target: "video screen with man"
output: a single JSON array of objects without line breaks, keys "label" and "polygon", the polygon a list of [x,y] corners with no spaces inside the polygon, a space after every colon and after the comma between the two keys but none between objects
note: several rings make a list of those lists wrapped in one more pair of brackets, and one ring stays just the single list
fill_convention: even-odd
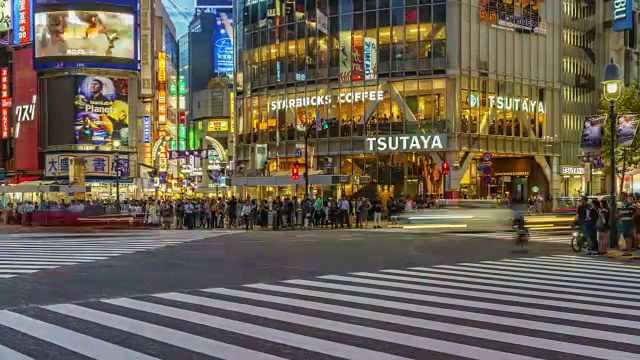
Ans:
[{"label": "video screen with man", "polygon": [[48,63],[65,62],[87,62],[107,65],[112,64],[124,66],[135,63],[135,36],[134,31],[135,21],[134,14],[105,11],[85,11],[64,10],[35,13],[35,38],[34,42],[35,52],[35,65],[40,68],[47,67]]}]

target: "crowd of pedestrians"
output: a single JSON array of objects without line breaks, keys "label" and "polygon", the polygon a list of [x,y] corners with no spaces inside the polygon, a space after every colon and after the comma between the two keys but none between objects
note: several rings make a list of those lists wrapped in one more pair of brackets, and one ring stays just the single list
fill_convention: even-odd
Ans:
[{"label": "crowd of pedestrians", "polygon": [[577,223],[584,236],[588,242],[588,247],[586,255],[593,256],[597,256],[606,255],[611,248],[616,249],[620,248],[618,241],[621,236],[624,240],[624,246],[621,256],[630,256],[634,255],[634,251],[638,250],[638,234],[640,234],[640,198],[631,194],[621,193],[619,199],[620,205],[616,214],[613,214],[616,218],[618,235],[612,242],[610,236],[612,215],[609,211],[609,203],[607,198],[589,200],[587,197],[583,197],[577,211]]}]

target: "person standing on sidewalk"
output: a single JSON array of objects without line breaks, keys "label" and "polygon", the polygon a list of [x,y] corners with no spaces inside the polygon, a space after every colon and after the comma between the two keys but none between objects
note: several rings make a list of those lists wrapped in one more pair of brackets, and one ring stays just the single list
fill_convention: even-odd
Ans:
[{"label": "person standing on sidewalk", "polygon": [[608,250],[609,235],[610,225],[610,217],[608,205],[606,199],[602,199],[600,202],[599,217],[596,225],[598,233],[598,252],[602,255],[606,255]]},{"label": "person standing on sidewalk", "polygon": [[618,214],[620,222],[620,234],[622,234],[626,244],[626,250],[621,256],[630,256],[633,249],[634,240],[636,235],[635,232],[634,221],[638,214],[634,201],[634,197],[625,193],[621,194],[623,202],[622,206],[619,210]]},{"label": "person standing on sidewalk", "polygon": [[585,255],[598,255],[598,243],[597,222],[600,214],[598,210],[600,206],[599,200],[594,199],[591,205],[587,207],[586,211],[585,232],[585,236],[588,241],[589,247]]},{"label": "person standing on sidewalk", "polygon": [[341,228],[345,228],[345,226],[350,229],[349,216],[349,210],[350,206],[349,201],[345,198],[343,197],[339,202],[339,212],[340,222]]},{"label": "person standing on sidewalk", "polygon": [[373,205],[373,227],[374,229],[379,228],[377,229],[382,228],[381,224],[382,212],[382,203],[381,201],[378,197],[374,200]]}]

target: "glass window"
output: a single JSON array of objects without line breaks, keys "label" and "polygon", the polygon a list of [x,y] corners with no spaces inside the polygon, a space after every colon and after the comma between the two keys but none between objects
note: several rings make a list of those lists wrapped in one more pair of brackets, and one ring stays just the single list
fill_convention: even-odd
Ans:
[{"label": "glass window", "polygon": [[404,9],[397,8],[392,10],[392,51],[391,56],[394,61],[398,61],[404,59],[405,41],[405,31],[406,29],[404,25]]},{"label": "glass window", "polygon": [[341,15],[347,14],[353,12],[353,4],[351,0],[339,0],[339,10]]}]

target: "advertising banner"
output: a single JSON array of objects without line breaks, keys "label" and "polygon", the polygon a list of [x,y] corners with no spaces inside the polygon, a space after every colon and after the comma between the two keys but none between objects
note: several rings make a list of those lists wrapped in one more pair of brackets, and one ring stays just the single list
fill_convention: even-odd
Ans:
[{"label": "advertising banner", "polygon": [[233,47],[233,18],[231,14],[223,13],[219,13],[215,15],[214,40],[214,71],[218,73],[232,73],[234,68]]},{"label": "advertising banner", "polygon": [[317,30],[321,33],[328,34],[328,28],[327,5],[327,0],[317,0],[316,5],[316,16]]},{"label": "advertising banner", "polygon": [[13,63],[12,82],[13,90],[12,97],[13,115],[14,137],[13,141],[14,153],[14,165],[16,170],[25,171],[37,170],[41,168],[39,162],[38,156],[39,138],[39,125],[37,108],[36,103],[38,80],[37,72],[33,70],[32,63],[32,50],[28,48],[13,50]]},{"label": "advertising banner", "polygon": [[364,68],[365,80],[374,80],[378,78],[377,70],[377,66],[378,62],[377,57],[377,43],[375,38],[365,37],[364,40]]},{"label": "advertising banner", "polygon": [[13,18],[12,22],[13,38],[13,45],[21,45],[29,43],[33,41],[32,25],[33,15],[33,0],[12,0],[12,10]]},{"label": "advertising banner", "polygon": [[143,119],[143,141],[146,145],[147,144],[151,143],[151,117],[149,116],[144,116]]},{"label": "advertising banner", "polygon": [[542,20],[542,12],[540,8],[545,0],[521,0],[513,1],[479,0],[480,4],[480,9],[479,13],[481,22],[489,22],[493,27],[505,30],[512,31],[518,30],[541,34],[546,34],[546,25]]},{"label": "advertising banner", "polygon": [[167,68],[166,66],[167,62],[166,53],[162,51],[158,51],[158,69],[157,73],[158,81],[157,87],[158,91],[158,98],[157,102],[158,108],[158,125],[166,125],[167,107],[167,79],[166,72]]},{"label": "advertising banner", "polygon": [[340,52],[339,56],[340,62],[340,82],[347,82],[351,81],[352,52],[352,48],[351,31],[341,31],[340,34]]},{"label": "advertising banner", "polygon": [[140,72],[141,80],[141,86],[140,93],[142,97],[149,97],[153,96],[154,84],[153,77],[154,73],[152,31],[152,13],[151,8],[152,0],[140,0],[140,44],[141,68]]},{"label": "advertising banner", "polygon": [[0,126],[1,139],[9,139],[9,107],[5,105],[9,97],[9,70],[6,66],[2,68],[0,68],[0,91],[2,103],[1,111]]},{"label": "advertising banner", "polygon": [[582,149],[588,151],[599,151],[602,147],[603,127],[607,117],[606,115],[592,115],[590,116],[585,116],[582,133],[581,146]]},{"label": "advertising banner", "polygon": [[0,0],[0,32],[6,32],[11,29],[11,25],[12,7],[13,0]]},{"label": "advertising banner", "polygon": [[636,114],[625,114],[623,115],[618,115],[617,120],[616,126],[617,138],[617,146],[629,146],[633,143],[638,128],[638,124],[640,115]]},{"label": "advertising banner", "polygon": [[[111,0],[96,3],[67,1],[53,1],[37,0],[34,11],[34,67],[38,69],[88,67],[138,70],[137,57],[137,29],[136,22],[137,2],[132,0]],[[64,9],[56,5],[64,3]]]},{"label": "advertising banner", "polygon": [[75,119],[75,135],[77,144],[92,145],[99,145],[110,144],[114,132],[119,132],[122,140],[122,145],[128,145],[129,110],[128,97],[128,79],[97,76],[76,76],[76,83],[77,89],[75,99],[76,114]]},{"label": "advertising banner", "polygon": [[[76,158],[85,160],[85,177],[116,178],[118,168],[115,154],[85,153],[81,154],[67,153],[61,153],[59,154],[46,154],[46,160],[45,177],[54,178],[68,178],[71,161],[70,160]],[[119,156],[118,161],[121,174],[121,178],[125,178],[129,177],[130,173],[129,159],[124,156]]]}]

